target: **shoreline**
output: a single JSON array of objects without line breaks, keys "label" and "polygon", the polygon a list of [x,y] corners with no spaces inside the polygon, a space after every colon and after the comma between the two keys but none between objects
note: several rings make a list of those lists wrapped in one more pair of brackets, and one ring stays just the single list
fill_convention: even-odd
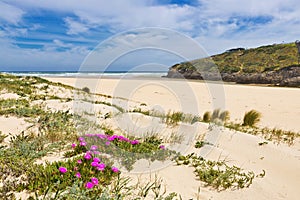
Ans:
[{"label": "shoreline", "polygon": [[[169,78],[165,76],[160,77],[156,77],[144,76],[146,77],[140,76],[142,77],[127,77],[123,79],[131,80],[157,80],[176,81],[188,82],[205,83],[209,83],[218,84],[229,85],[248,86],[264,87],[271,88],[277,88],[296,89],[300,89],[299,87],[293,87],[283,86],[268,84],[258,84],[252,83],[248,84],[244,84],[233,82],[220,81],[206,80],[189,79],[175,78]],[[121,76],[116,76],[102,75],[96,76],[98,75],[87,75],[85,76],[40,76],[41,78],[48,79],[54,79],[59,78],[68,79],[68,78],[72,79],[76,78],[83,79],[94,79],[98,78],[103,79],[122,79],[124,78]]]}]

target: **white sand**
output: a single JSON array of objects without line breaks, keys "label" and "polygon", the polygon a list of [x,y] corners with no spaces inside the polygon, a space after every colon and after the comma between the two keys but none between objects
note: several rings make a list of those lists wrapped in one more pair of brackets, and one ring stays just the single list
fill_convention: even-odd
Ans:
[{"label": "white sand", "polygon": [[[275,127],[300,131],[299,119],[300,113],[300,90],[293,88],[280,88],[234,85],[219,85],[213,84],[207,85],[203,83],[194,81],[154,80],[103,79],[99,80],[95,79],[80,80],[73,78],[46,78],[51,81],[59,82],[81,88],[87,86],[94,92],[111,95],[115,97],[122,97],[139,102],[135,105],[146,103],[148,108],[164,111],[173,110],[202,115],[206,111],[220,107],[230,111],[231,119],[240,122],[245,112],[252,109],[260,111],[263,117],[260,126]],[[211,160],[225,159],[229,165],[236,165],[241,167],[246,171],[253,171],[258,174],[265,170],[267,175],[263,178],[255,178],[252,185],[248,188],[237,190],[228,190],[220,192],[203,186],[193,173],[193,168],[185,166],[169,166],[157,172],[158,176],[162,178],[168,192],[176,192],[182,195],[182,199],[197,199],[197,191],[200,186],[200,199],[270,199],[280,200],[285,199],[298,200],[300,194],[299,190],[300,180],[300,146],[299,139],[293,147],[282,144],[278,145],[271,142],[259,147],[258,142],[266,141],[259,137],[226,130],[218,131],[219,137],[214,146],[205,156]],[[167,132],[171,131],[150,117],[138,117],[142,114],[131,114],[127,119],[135,123],[141,123],[143,127],[150,128],[152,123],[162,130]],[[0,130],[19,132],[25,125],[22,119],[12,118],[11,124],[3,116],[0,120]],[[187,135],[196,130],[201,134],[207,131],[207,124],[197,123],[193,125],[182,125],[179,130]],[[71,106],[71,104],[52,100],[47,103],[50,108],[64,109]],[[144,181],[149,179],[150,174],[141,175]],[[187,152],[199,152],[199,149],[190,148]],[[119,119],[118,123],[126,125],[126,120]],[[128,109],[132,109],[135,104],[128,103]],[[120,99],[116,99],[111,102],[117,104]],[[133,179],[137,179],[137,175],[130,174]],[[152,179],[155,173],[151,173]],[[221,95],[223,90],[225,95]]]},{"label": "white sand", "polygon": [[[172,110],[182,111],[186,113],[199,114],[200,116],[206,111],[211,111],[216,108],[222,108],[230,111],[231,119],[241,123],[244,112],[254,109],[262,113],[262,119],[259,125],[264,126],[281,128],[287,130],[300,131],[300,125],[299,121],[300,111],[300,90],[295,88],[284,88],[264,87],[244,85],[228,85],[207,84],[195,81],[154,80],[102,79],[90,79],[84,80],[72,78],[47,78],[52,81],[56,81],[81,88],[86,86],[97,93],[101,93],[146,103],[148,107],[165,112]],[[231,165],[241,166],[246,171],[253,171],[258,174],[265,170],[267,175],[263,178],[255,178],[253,184],[248,188],[233,191],[229,190],[219,192],[204,186],[196,179],[192,168],[184,166],[169,166],[157,172],[158,176],[163,178],[169,192],[173,191],[181,194],[183,199],[196,199],[199,186],[200,188],[199,199],[289,199],[294,200],[299,199],[300,171],[300,144],[298,139],[295,145],[290,147],[284,144],[277,145],[270,142],[260,147],[258,143],[266,140],[259,137],[231,131],[225,130],[218,133],[219,137],[211,151],[206,154],[206,158],[214,160],[224,159]],[[184,126],[181,130],[187,134],[192,130],[188,126]],[[145,180],[150,178],[148,173],[141,176]],[[196,152],[200,150],[192,148],[188,152]],[[135,179],[139,176],[130,175]],[[155,173],[151,173],[152,179]]]},{"label": "white sand", "polygon": [[87,86],[93,91],[114,96],[124,97],[128,99],[146,103],[150,108],[154,108],[162,111],[175,110],[201,115],[206,111],[211,111],[217,108],[222,108],[230,111],[231,119],[233,121],[241,122],[245,112],[254,109],[262,113],[262,119],[260,125],[264,126],[280,128],[287,130],[300,131],[300,125],[299,121],[300,111],[300,89],[296,88],[286,88],[264,87],[244,85],[230,85],[226,84],[222,85],[211,84],[207,84],[200,82],[191,81],[157,80],[100,79],[87,79],[65,78],[46,78],[51,81],[59,82],[81,88]]}]

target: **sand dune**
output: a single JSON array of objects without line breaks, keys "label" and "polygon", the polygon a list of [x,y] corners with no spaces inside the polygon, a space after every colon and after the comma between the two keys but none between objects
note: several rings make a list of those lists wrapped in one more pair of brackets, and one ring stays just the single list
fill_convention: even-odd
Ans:
[{"label": "sand dune", "polygon": [[[207,187],[196,178],[193,167],[181,165],[177,167],[174,162],[160,163],[155,161],[153,164],[154,168],[147,168],[144,161],[139,161],[134,165],[138,171],[128,173],[124,172],[124,176],[129,176],[133,179],[132,184],[138,181],[147,182],[156,176],[160,177],[168,193],[175,192],[181,195],[183,199],[251,199],[288,199],[295,200],[299,199],[300,171],[300,144],[299,137],[291,147],[283,143],[279,144],[266,140],[259,136],[229,130],[223,127],[211,126],[206,123],[199,122],[192,124],[181,123],[177,126],[169,127],[158,118],[137,113],[119,113],[116,108],[108,105],[96,105],[92,109],[91,105],[83,106],[89,102],[78,102],[77,107],[85,107],[90,108],[89,115],[95,111],[99,115],[97,120],[103,121],[111,127],[138,136],[152,131],[168,137],[175,132],[184,136],[180,144],[171,145],[166,142],[166,147],[180,150],[184,154],[195,152],[197,155],[201,155],[210,160],[225,160],[228,165],[235,165],[241,167],[245,172],[252,171],[257,175],[265,171],[266,173],[263,178],[255,177],[252,185],[248,188],[220,191]],[[126,110],[131,110],[136,107],[157,110],[161,112],[168,112],[169,110],[180,111],[201,116],[206,111],[221,108],[230,111],[231,119],[240,123],[245,112],[252,109],[262,112],[262,120],[259,125],[299,131],[300,101],[299,89],[289,88],[279,88],[237,85],[223,85],[214,83],[206,84],[202,82],[192,81],[158,79],[154,80],[104,79],[48,78],[48,80],[74,86],[79,88],[88,87],[94,92],[123,98],[107,98],[99,95],[98,100],[106,100],[113,104],[122,106]],[[9,117],[0,117],[0,130],[7,134],[11,132],[15,134],[25,130],[30,124],[25,122],[23,118]],[[58,100],[48,100],[44,102],[50,110],[68,110],[75,106],[74,101],[62,102]],[[203,136],[205,140],[212,144],[199,149],[194,148],[194,139]],[[41,162],[59,160],[63,159],[61,153],[42,158]],[[69,98],[72,93],[63,91],[58,88],[59,97]],[[106,112],[118,113],[108,120],[104,118]],[[7,95],[3,94],[0,98],[19,98],[12,94]],[[154,199],[150,195],[148,199]],[[258,145],[262,142],[267,144]],[[53,90],[54,95],[57,90]]]},{"label": "sand dune", "polygon": [[[86,86],[96,92],[125,98],[142,103],[146,103],[148,107],[165,112],[169,110],[176,110],[201,115],[208,110],[212,110],[219,107],[230,111],[231,119],[240,123],[245,112],[254,109],[262,112],[262,119],[260,126],[274,127],[296,131],[300,130],[299,118],[300,114],[300,90],[292,88],[282,88],[236,85],[222,85],[213,83],[209,84],[194,81],[154,80],[102,79],[92,79],[80,80],[73,78],[46,78],[52,81],[56,81],[81,88]],[[156,175],[162,178],[168,192],[176,192],[182,195],[183,199],[274,199],[299,199],[300,171],[300,144],[298,140],[291,146],[269,142],[265,145],[258,145],[265,140],[258,136],[222,129],[218,134],[218,138],[204,156],[212,160],[225,159],[229,165],[239,166],[246,171],[252,171],[256,174],[260,174],[264,169],[266,173],[265,178],[255,178],[253,184],[248,188],[237,190],[228,190],[220,192],[204,186],[196,178],[191,167],[170,165],[156,172],[148,173],[128,174],[135,180],[150,180]],[[160,123],[148,117],[140,120],[143,126],[149,127],[149,121],[154,123],[158,128]],[[186,135],[190,134],[193,125],[183,125],[181,131]],[[209,129],[200,123],[201,134],[209,134]],[[132,114],[129,118],[125,120],[123,124],[139,116],[141,114]],[[200,152],[192,146],[185,153]],[[163,132],[168,132],[167,128],[162,128]],[[197,192],[200,187],[200,193]]]}]

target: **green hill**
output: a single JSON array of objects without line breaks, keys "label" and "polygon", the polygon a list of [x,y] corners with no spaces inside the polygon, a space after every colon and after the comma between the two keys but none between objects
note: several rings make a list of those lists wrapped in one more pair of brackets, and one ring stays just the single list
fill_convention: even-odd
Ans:
[{"label": "green hill", "polygon": [[278,44],[263,46],[257,48],[247,49],[238,48],[229,50],[221,54],[212,56],[212,59],[218,67],[221,73],[223,72],[227,72],[231,73],[235,72],[248,73],[262,72],[267,71],[278,70],[285,67],[297,64],[298,60],[298,54],[296,45],[293,43],[286,44]]},{"label": "green hill", "polygon": [[288,43],[286,44],[275,44],[248,49],[240,48],[230,49],[223,53],[206,58],[198,59],[173,65],[169,70],[167,77],[172,78],[204,79],[207,80],[220,80],[220,77],[224,81],[243,83],[277,84],[287,86],[300,86],[300,68],[298,64],[298,51],[295,43]]}]

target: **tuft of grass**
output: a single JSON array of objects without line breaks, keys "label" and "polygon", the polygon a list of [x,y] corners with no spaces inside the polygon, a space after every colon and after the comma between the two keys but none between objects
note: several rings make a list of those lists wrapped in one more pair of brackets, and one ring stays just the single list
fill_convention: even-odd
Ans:
[{"label": "tuft of grass", "polygon": [[201,140],[202,141],[198,141],[196,142],[194,147],[197,148],[201,148],[205,145],[213,145],[211,143]]},{"label": "tuft of grass", "polygon": [[203,121],[206,122],[210,122],[212,117],[211,112],[208,111],[204,113],[203,116]]},{"label": "tuft of grass", "polygon": [[182,121],[183,117],[184,114],[181,112],[170,112],[170,111],[166,114],[165,119],[165,123],[168,125],[177,125],[178,123],[178,122]]},{"label": "tuft of grass", "polygon": [[83,87],[82,90],[83,91],[87,93],[90,93],[90,89],[87,87]]},{"label": "tuft of grass", "polygon": [[8,135],[3,134],[1,130],[0,133],[0,143],[2,143],[7,136]]},{"label": "tuft of grass", "polygon": [[216,123],[221,123],[221,124],[225,123],[230,119],[230,115],[229,111],[222,111],[219,109],[215,109],[212,114],[211,117],[210,121]]},{"label": "tuft of grass", "polygon": [[219,119],[220,113],[221,112],[220,109],[215,109],[212,114],[211,117],[211,121],[216,121],[214,120]]},{"label": "tuft of grass", "polygon": [[221,120],[222,121],[226,123],[227,122],[230,120],[230,115],[229,111],[225,111],[221,112],[219,117]]},{"label": "tuft of grass", "polygon": [[260,121],[261,117],[261,113],[255,110],[251,110],[247,112],[246,112],[243,119],[243,124],[241,125],[246,126],[248,126],[253,127],[254,126]]}]

